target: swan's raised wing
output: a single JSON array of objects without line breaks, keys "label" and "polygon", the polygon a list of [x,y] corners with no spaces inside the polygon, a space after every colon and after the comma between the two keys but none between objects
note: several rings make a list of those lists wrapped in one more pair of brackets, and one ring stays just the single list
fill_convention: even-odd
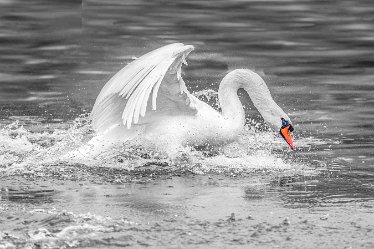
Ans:
[{"label": "swan's raised wing", "polygon": [[196,99],[189,93],[181,76],[181,67],[189,53],[193,50],[193,46],[180,43],[175,43],[157,49],[146,54],[129,64],[122,69],[109,80],[103,88],[97,98],[91,114],[93,128],[98,132],[104,132],[113,126],[126,125],[128,129],[134,124],[148,123],[166,116],[175,115],[193,115],[197,113],[196,106]]}]

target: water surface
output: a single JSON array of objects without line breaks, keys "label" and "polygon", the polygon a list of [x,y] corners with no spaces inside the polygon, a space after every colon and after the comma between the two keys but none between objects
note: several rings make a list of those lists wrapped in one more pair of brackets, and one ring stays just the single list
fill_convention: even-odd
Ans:
[{"label": "water surface", "polygon": [[[204,0],[152,1],[57,1],[35,0],[30,1],[2,0],[0,4],[0,204],[0,247],[11,248],[75,248],[140,247],[249,248],[291,247],[296,248],[372,248],[374,223],[374,60],[374,5],[371,0],[315,1],[208,1]],[[196,49],[188,58],[189,66],[184,68],[184,77],[190,91],[209,94],[199,96],[214,105],[219,83],[226,73],[235,68],[250,68],[260,74],[266,81],[277,103],[289,114],[296,128],[295,143],[298,149],[291,153],[281,142],[263,127],[262,119],[245,94],[240,93],[248,118],[248,123],[239,144],[220,152],[193,151],[194,164],[171,165],[165,160],[156,158],[136,145],[120,148],[95,162],[63,162],[58,160],[59,155],[76,148],[93,135],[87,116],[100,89],[113,74],[135,58],[151,50],[174,42],[194,45]]]}]

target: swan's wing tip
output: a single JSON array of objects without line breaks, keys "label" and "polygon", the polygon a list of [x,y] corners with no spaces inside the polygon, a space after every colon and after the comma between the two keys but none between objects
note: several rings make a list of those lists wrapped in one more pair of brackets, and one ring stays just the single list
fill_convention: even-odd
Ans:
[{"label": "swan's wing tip", "polygon": [[185,51],[189,51],[189,52],[193,51],[195,47],[192,45],[184,45]]}]

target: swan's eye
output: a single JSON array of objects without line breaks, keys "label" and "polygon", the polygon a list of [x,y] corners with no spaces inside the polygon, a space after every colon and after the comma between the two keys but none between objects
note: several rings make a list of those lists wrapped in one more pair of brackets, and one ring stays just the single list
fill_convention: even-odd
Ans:
[{"label": "swan's eye", "polygon": [[283,118],[281,118],[282,122],[282,126],[281,129],[282,129],[288,126],[288,130],[291,132],[293,132],[293,127],[288,120],[286,120]]},{"label": "swan's eye", "polygon": [[287,119],[281,118],[282,124],[281,130],[282,129],[283,129],[288,126],[289,128],[287,129],[291,132],[295,131],[294,130],[293,126],[288,122],[290,121],[285,120]]},{"label": "swan's eye", "polygon": [[289,122],[283,118],[281,118],[282,124],[282,128],[286,127],[288,124],[289,126]]}]

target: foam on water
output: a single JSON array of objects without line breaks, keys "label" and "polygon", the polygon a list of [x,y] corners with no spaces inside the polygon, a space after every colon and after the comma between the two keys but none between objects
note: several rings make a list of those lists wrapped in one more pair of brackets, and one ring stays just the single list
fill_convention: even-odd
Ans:
[{"label": "foam on water", "polygon": [[[189,168],[195,173],[218,172],[245,172],[259,170],[286,170],[305,167],[306,165],[292,159],[292,155],[282,140],[270,131],[260,131],[256,128],[257,124],[253,120],[245,127],[237,142],[220,148],[186,148],[177,161],[171,162],[163,153],[147,143],[136,139],[113,147],[94,158],[87,158],[83,161],[75,158],[61,158],[69,152],[77,149],[88,141],[93,135],[88,115],[82,115],[70,124],[57,125],[45,124],[28,117],[27,122],[15,121],[0,128],[0,170],[5,174],[10,174],[27,170],[34,170],[41,169],[47,165],[73,165],[77,164],[95,167],[112,167],[130,170],[150,164],[161,165],[174,165],[176,169],[181,167]],[[311,138],[296,138],[296,146],[300,148],[322,143],[322,141]]]},{"label": "foam on water", "polygon": [[33,209],[27,213],[28,219],[35,219],[35,222],[20,228],[21,232],[0,232],[0,246],[2,248],[36,248],[35,245],[42,245],[43,248],[68,248],[85,245],[98,244],[104,243],[106,241],[99,241],[103,238],[97,238],[98,234],[102,237],[109,233],[113,234],[121,230],[125,231],[130,228],[137,227],[136,223],[122,219],[114,220],[109,217],[105,217],[89,213],[78,214],[66,211],[58,211],[55,209]]}]

